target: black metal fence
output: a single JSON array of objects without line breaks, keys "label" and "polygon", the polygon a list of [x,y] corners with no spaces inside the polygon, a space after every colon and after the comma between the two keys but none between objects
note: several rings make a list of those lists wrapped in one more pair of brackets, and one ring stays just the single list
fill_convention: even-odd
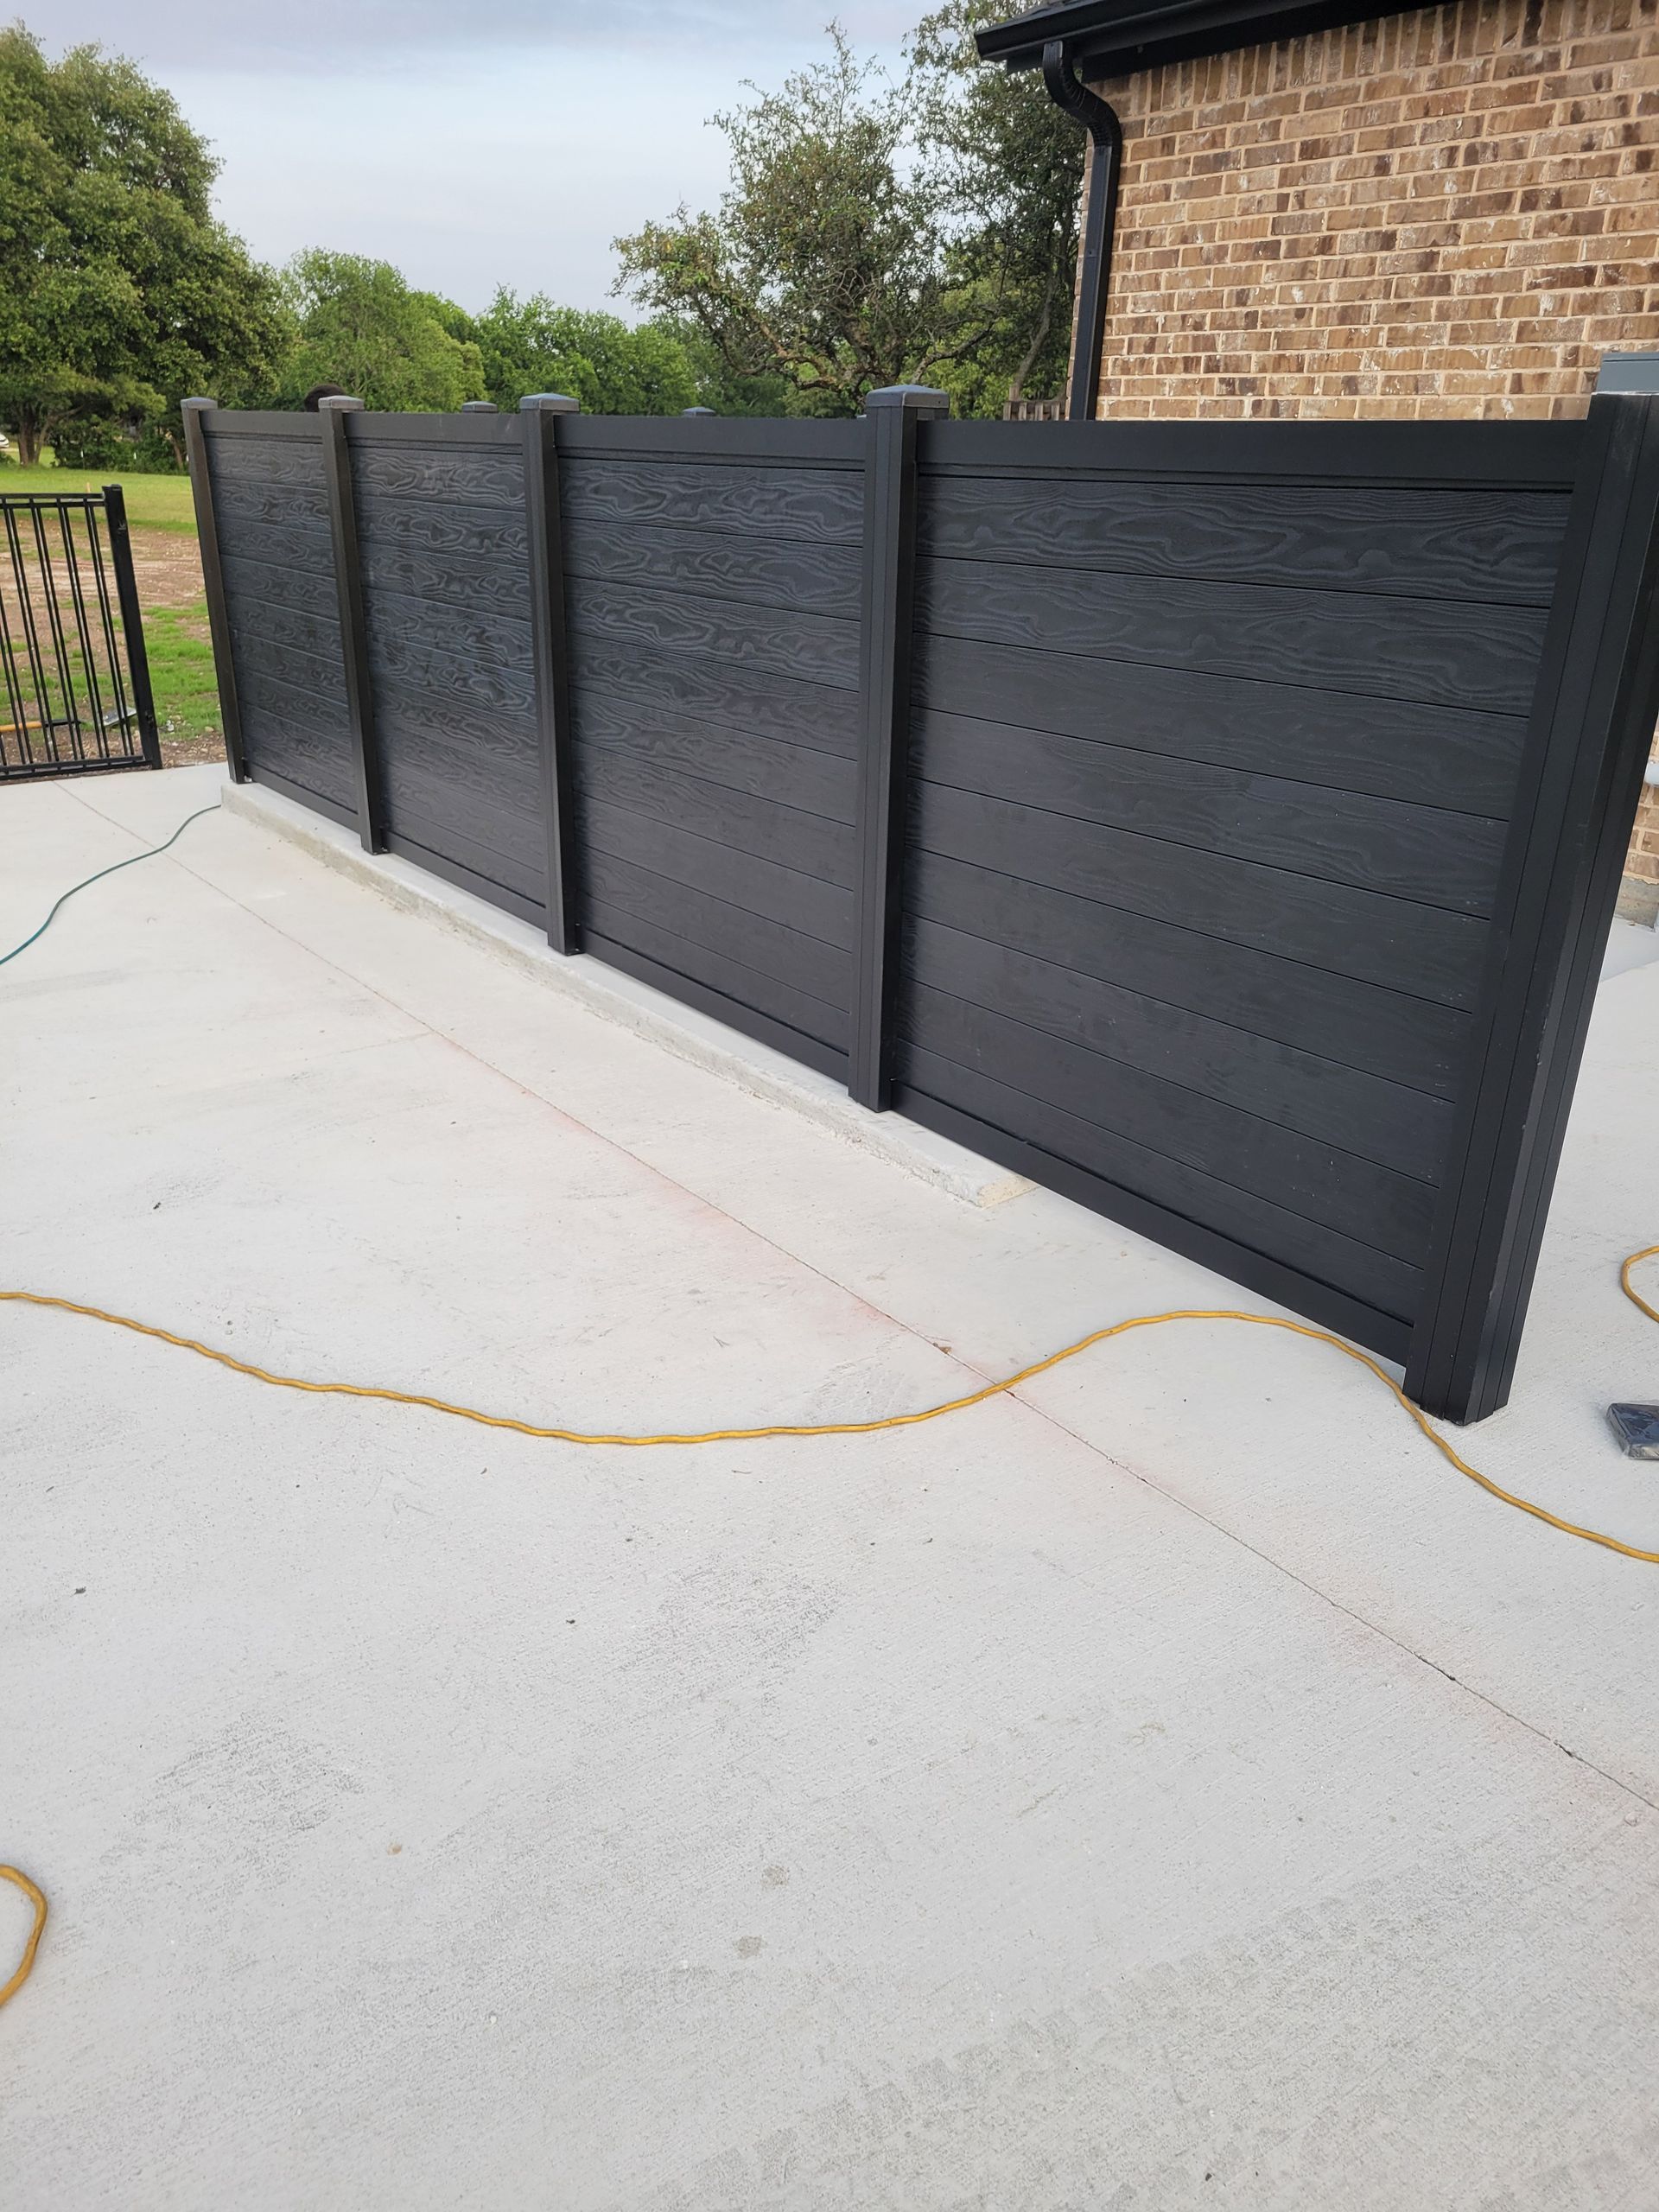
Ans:
[{"label": "black metal fence", "polygon": [[162,764],[123,491],[111,485],[100,494],[0,494],[0,781]]},{"label": "black metal fence", "polygon": [[449,416],[188,414],[231,765],[541,926],[560,951],[586,950],[944,1132],[1399,1360],[1422,1403],[1460,1421],[1504,1402],[1659,690],[1659,402],[1598,398],[1586,423],[1356,424],[953,424],[931,394],[897,391],[855,423],[582,419],[563,400]]}]

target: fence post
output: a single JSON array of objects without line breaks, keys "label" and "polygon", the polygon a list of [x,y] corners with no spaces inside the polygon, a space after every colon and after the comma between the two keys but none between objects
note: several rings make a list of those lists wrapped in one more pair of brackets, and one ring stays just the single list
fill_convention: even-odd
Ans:
[{"label": "fence post", "polygon": [[1425,1272],[1425,1294],[1406,1363],[1405,1390],[1428,1412],[1459,1422],[1482,1419],[1506,1402],[1604,950],[1659,703],[1659,397],[1593,397],[1491,926],[1491,946],[1475,1014],[1474,1038]]},{"label": "fence post", "polygon": [[914,572],[918,424],[949,414],[949,397],[927,386],[901,385],[872,391],[866,399],[868,435],[861,581],[859,749],[856,810],[858,880],[855,906],[849,1090],[856,1102],[880,1112],[890,1104],[893,1024],[899,955],[900,881],[907,810],[912,595]]},{"label": "fence post", "polygon": [[240,784],[249,781],[232,654],[230,629],[221,566],[208,449],[202,417],[218,404],[209,397],[187,397],[181,404],[188,462],[192,487],[226,759],[232,782]]},{"label": "fence post", "polygon": [[542,393],[525,396],[519,402],[522,423],[536,701],[541,760],[547,873],[546,915],[547,938],[553,950],[568,956],[580,950],[571,726],[557,431],[558,417],[580,412],[579,401],[566,395]]},{"label": "fence post", "polygon": [[358,826],[363,849],[374,854],[386,849],[363,599],[354,493],[346,416],[365,408],[360,398],[328,395],[319,402],[325,477],[330,518],[348,709],[353,747]]},{"label": "fence post", "polygon": [[123,487],[117,483],[103,486],[106,525],[130,671],[135,715],[137,721],[144,763],[154,769],[162,766],[158,730]]}]

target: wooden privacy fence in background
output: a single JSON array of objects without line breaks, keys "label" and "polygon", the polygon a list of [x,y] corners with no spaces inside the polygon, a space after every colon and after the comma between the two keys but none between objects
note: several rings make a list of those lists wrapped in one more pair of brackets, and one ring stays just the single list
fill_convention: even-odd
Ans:
[{"label": "wooden privacy fence in background", "polygon": [[896,1109],[1400,1361],[1421,1403],[1463,1421],[1504,1402],[1659,692],[1659,401],[1599,397],[1582,423],[953,424],[937,393],[874,393],[861,422],[585,418],[556,396],[444,416],[233,414],[186,403],[231,772],[271,786],[543,928],[560,952],[588,952]]}]

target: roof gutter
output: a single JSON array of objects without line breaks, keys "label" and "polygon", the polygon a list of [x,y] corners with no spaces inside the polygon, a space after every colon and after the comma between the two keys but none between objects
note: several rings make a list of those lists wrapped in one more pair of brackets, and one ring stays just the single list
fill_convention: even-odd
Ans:
[{"label": "roof gutter", "polygon": [[1081,82],[1065,40],[1053,38],[1044,45],[1040,64],[1046,86],[1055,105],[1089,130],[1091,142],[1078,264],[1077,310],[1068,381],[1067,420],[1093,420],[1097,410],[1106,313],[1122,154],[1122,126],[1112,106]]}]

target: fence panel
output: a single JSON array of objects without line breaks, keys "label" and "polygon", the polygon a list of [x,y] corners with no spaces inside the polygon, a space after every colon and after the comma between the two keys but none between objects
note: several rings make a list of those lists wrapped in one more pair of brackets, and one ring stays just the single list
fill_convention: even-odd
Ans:
[{"label": "fence panel", "polygon": [[604,959],[744,1031],[1402,1363],[1419,1402],[1462,1421],[1504,1399],[1659,690],[1659,401],[1599,398],[1586,423],[958,424],[927,419],[938,396],[901,389],[860,423],[580,420],[549,395],[534,418],[335,416],[327,435],[304,419],[188,413],[232,772],[255,774]]},{"label": "fence panel", "polygon": [[1564,533],[1581,425],[1465,426],[1458,483],[1425,484],[1424,425],[1171,434],[1118,426],[1082,448],[1071,429],[942,425],[922,433],[911,839],[895,1103],[1401,1357],[1422,1305],[1436,1205],[1484,967],[1493,906]]},{"label": "fence panel", "polygon": [[855,870],[854,823],[864,445],[859,424],[677,420],[658,423],[566,419],[560,426],[583,946],[828,1073],[844,1074],[848,1041]]},{"label": "fence panel", "polygon": [[543,920],[546,897],[546,851],[532,645],[523,447],[518,418],[501,416],[410,416],[354,414],[344,421],[353,482],[383,824],[388,848],[528,919]]},{"label": "fence panel", "polygon": [[342,658],[337,589],[319,422],[315,416],[231,412],[210,408],[191,412],[209,454],[208,478],[236,719],[247,765],[264,781],[344,823],[357,820],[353,748]]}]

